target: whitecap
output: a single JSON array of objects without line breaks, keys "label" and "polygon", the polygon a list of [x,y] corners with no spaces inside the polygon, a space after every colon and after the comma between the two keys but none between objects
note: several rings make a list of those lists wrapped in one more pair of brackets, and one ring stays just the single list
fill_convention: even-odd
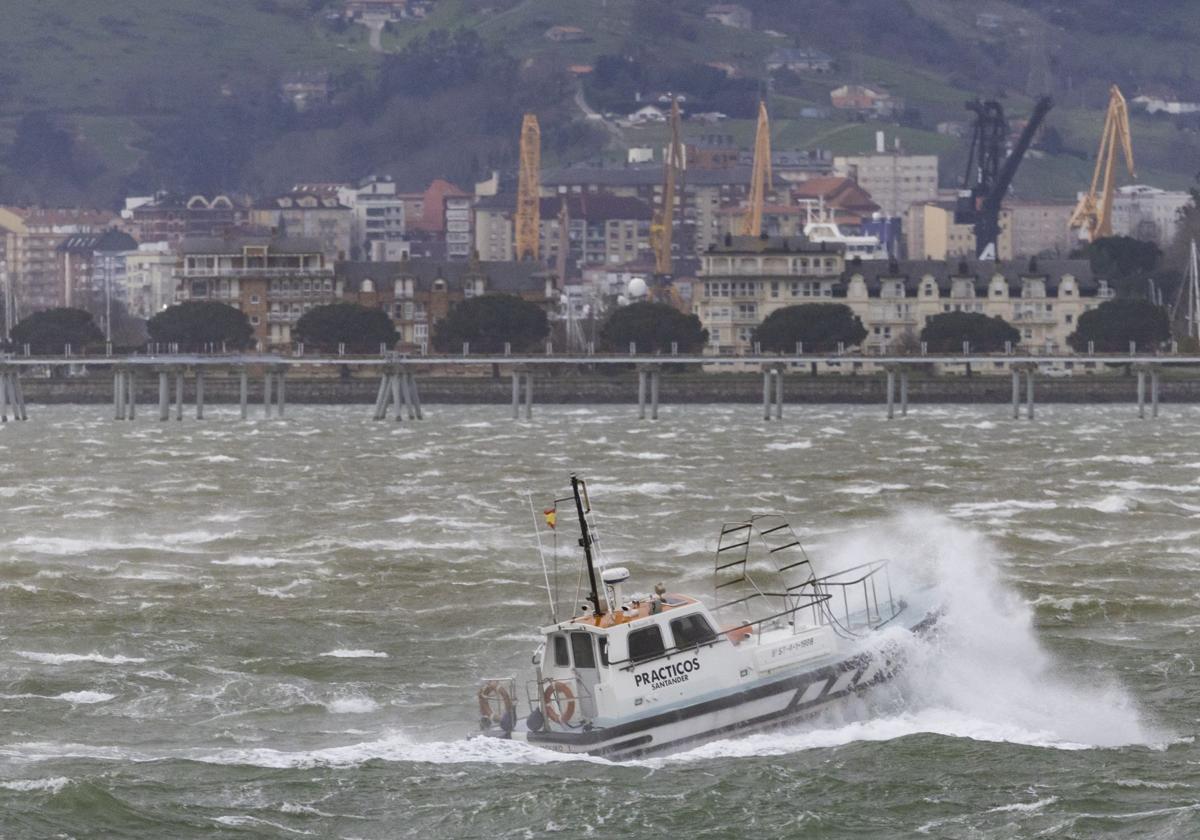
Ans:
[{"label": "whitecap", "polygon": [[344,658],[387,658],[388,654],[384,652],[368,649],[336,649],[319,655],[323,657]]},{"label": "whitecap", "polygon": [[379,704],[370,698],[362,696],[353,695],[351,696],[339,697],[329,701],[324,704],[328,711],[333,714],[361,714],[373,712],[379,709]]},{"label": "whitecap", "polygon": [[24,651],[14,651],[17,655],[32,661],[48,664],[57,665],[80,662],[90,662],[102,664],[133,664],[146,662],[146,658],[128,657],[123,655],[107,656],[94,652],[87,654],[64,654]]},{"label": "whitecap", "polygon": [[115,698],[115,695],[102,692],[85,690],[83,691],[65,692],[54,697],[52,699],[59,700],[76,704],[94,704],[106,702]]},{"label": "whitecap", "polygon": [[73,781],[66,777],[51,777],[49,778],[5,781],[0,783],[0,788],[23,792],[46,792],[57,794]]}]

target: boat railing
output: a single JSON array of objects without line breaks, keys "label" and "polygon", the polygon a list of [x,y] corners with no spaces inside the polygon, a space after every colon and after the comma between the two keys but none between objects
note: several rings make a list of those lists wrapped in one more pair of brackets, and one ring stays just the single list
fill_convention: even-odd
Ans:
[{"label": "boat railing", "polygon": [[[900,613],[902,606],[894,599],[887,560],[879,560],[853,566],[808,582],[804,590],[814,596],[823,596],[819,602],[812,604],[813,623],[832,624],[837,631],[852,635],[867,629],[875,629],[892,620]],[[885,589],[881,596],[880,589]]]},{"label": "boat railing", "polygon": [[[548,724],[557,716],[556,725],[568,729],[576,729],[583,725],[595,709],[595,695],[591,688],[577,676],[556,676],[526,681],[525,686],[527,703],[531,711],[536,709],[542,713]],[[559,691],[560,687],[565,687],[570,695]]]},{"label": "boat railing", "polygon": [[706,648],[721,644],[738,644],[747,632],[758,641],[764,629],[774,625],[786,624],[796,627],[795,614],[807,609],[816,609],[834,596],[826,593],[764,592],[756,591],[751,595],[721,604],[712,610],[714,618],[723,610],[760,598],[781,598],[790,606],[764,617],[739,619],[736,623],[722,628],[710,639],[700,642],[691,642],[666,648],[662,651],[649,656],[611,661],[610,665],[624,671],[652,662],[691,652],[700,648]]}]

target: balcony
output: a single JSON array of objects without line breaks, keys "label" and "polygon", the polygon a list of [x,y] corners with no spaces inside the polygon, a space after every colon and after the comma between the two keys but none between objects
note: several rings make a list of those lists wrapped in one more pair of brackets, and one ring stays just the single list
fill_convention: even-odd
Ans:
[{"label": "balcony", "polygon": [[302,268],[298,267],[284,268],[223,268],[186,268],[175,275],[177,279],[210,278],[275,277],[283,278],[294,277],[301,279],[305,277],[332,277],[334,273],[333,268]]}]

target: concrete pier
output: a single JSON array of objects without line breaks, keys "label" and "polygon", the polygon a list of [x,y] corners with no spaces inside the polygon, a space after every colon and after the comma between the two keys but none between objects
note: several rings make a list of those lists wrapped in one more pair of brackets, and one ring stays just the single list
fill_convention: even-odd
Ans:
[{"label": "concrete pier", "polygon": [[394,412],[394,419],[398,422],[403,422],[403,396],[400,383],[400,375],[397,373],[392,373],[389,378]]},{"label": "concrete pier", "polygon": [[403,403],[407,411],[408,419],[411,421],[416,419],[415,414],[415,410],[412,403],[408,376],[406,372],[398,372],[396,376],[399,382],[400,389]]}]

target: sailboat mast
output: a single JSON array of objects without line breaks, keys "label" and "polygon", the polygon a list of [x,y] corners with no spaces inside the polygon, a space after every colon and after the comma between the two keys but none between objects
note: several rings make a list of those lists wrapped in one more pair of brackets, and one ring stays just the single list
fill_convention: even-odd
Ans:
[{"label": "sailboat mast", "polygon": [[593,604],[594,615],[598,618],[602,615],[592,550],[593,540],[587,523],[585,507],[581,490],[583,483],[572,473],[571,478],[572,490],[576,506],[581,533],[579,544],[583,547],[585,555],[590,587],[589,601]]},{"label": "sailboat mast", "polygon": [[1188,278],[1188,289],[1190,297],[1187,315],[1189,337],[1200,338],[1200,262],[1198,258],[1196,242],[1194,238],[1191,242]]}]

